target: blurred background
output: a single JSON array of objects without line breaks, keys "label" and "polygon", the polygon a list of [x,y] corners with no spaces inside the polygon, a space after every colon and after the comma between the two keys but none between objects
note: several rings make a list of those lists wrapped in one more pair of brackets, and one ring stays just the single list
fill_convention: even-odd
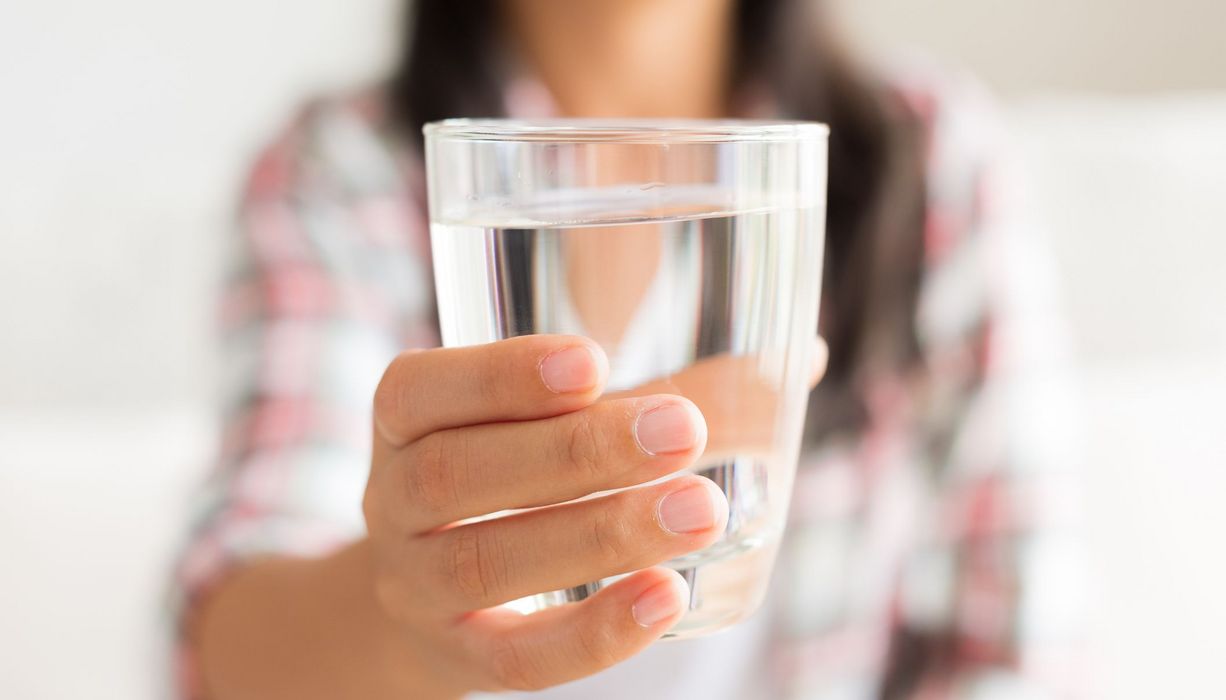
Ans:
[{"label": "blurred background", "polygon": [[[190,486],[206,468],[213,444],[212,302],[233,200],[250,154],[305,96],[372,82],[386,69],[393,48],[397,0],[300,0],[292,5],[265,0],[166,3],[152,0],[8,0],[0,8],[0,547],[0,696],[16,698],[153,698],[157,604]],[[1221,398],[1226,392],[1226,157],[1226,2],[1202,0],[1145,3],[1114,0],[839,0],[857,42],[886,55],[922,54],[974,72],[999,96],[1026,180],[1031,218],[1049,252],[1070,334],[1075,389],[1081,404],[1087,557],[1092,578],[1090,622],[1094,683],[1103,698],[1226,697],[1226,680],[1218,670],[1226,624],[1226,557],[1217,536],[1226,531],[1226,433]]]}]

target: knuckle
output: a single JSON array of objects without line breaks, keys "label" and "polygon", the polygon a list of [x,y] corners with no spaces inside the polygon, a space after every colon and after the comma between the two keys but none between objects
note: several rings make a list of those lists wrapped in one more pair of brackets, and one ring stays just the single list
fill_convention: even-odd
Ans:
[{"label": "knuckle", "polygon": [[420,545],[415,538],[397,533],[383,533],[371,536],[375,557],[372,570],[374,599],[394,620],[410,620],[434,597],[427,593],[427,581],[422,580],[419,563],[422,557]]},{"label": "knuckle", "polygon": [[402,620],[409,619],[418,603],[419,596],[413,595],[411,591],[416,590],[411,577],[407,576],[405,571],[398,570],[390,572],[382,571],[376,574],[373,590],[375,600],[383,611],[387,613],[394,619]]},{"label": "knuckle", "polygon": [[586,472],[589,476],[598,477],[604,472],[611,450],[607,438],[600,429],[595,417],[589,412],[580,412],[573,415],[560,441],[563,446],[563,458],[570,464]]},{"label": "knuckle", "polygon": [[582,655],[584,664],[594,669],[602,669],[613,665],[620,660],[617,651],[617,642],[612,625],[590,625],[578,630],[576,635],[579,649]]},{"label": "knuckle", "polygon": [[496,343],[488,347],[480,354],[479,359],[474,365],[476,370],[474,378],[475,387],[480,393],[482,399],[485,403],[493,405],[503,404],[508,401],[513,401],[516,397],[510,395],[507,385],[508,375],[507,368],[514,365],[507,362],[507,358],[504,352],[499,352],[500,346]]},{"label": "knuckle", "polygon": [[630,555],[633,538],[628,525],[629,518],[621,517],[618,509],[611,504],[610,507],[597,509],[591,517],[589,525],[589,534],[588,551],[595,553],[603,567],[614,567],[626,561]]},{"label": "knuckle", "polygon": [[379,501],[369,479],[363,494],[361,505],[363,519],[368,531],[374,530],[377,524],[381,524],[382,516]]},{"label": "knuckle", "polygon": [[495,683],[502,689],[524,691],[540,690],[548,686],[543,669],[533,656],[525,651],[514,637],[505,636],[497,641],[490,655],[491,665]]},{"label": "knuckle", "polygon": [[416,373],[416,364],[413,357],[419,353],[412,351],[406,351],[399,354],[387,367],[376,388],[373,401],[373,408],[376,424],[386,431],[386,426],[400,424],[411,414],[410,398],[414,392],[406,390],[406,385],[411,384]]},{"label": "knuckle", "polygon": [[413,446],[412,459],[403,471],[405,496],[412,508],[431,514],[446,512],[458,506],[460,500],[458,484],[449,460],[450,452],[447,442],[440,434],[436,433],[421,440]]},{"label": "knuckle", "polygon": [[481,560],[481,545],[479,535],[468,528],[462,528],[454,532],[445,561],[449,582],[456,592],[468,598],[484,599],[488,592],[488,586]]},{"label": "knuckle", "polygon": [[449,582],[455,591],[467,601],[483,605],[498,599],[500,591],[505,590],[510,568],[509,558],[495,536],[472,527],[457,528],[451,538],[450,547],[446,560]]}]

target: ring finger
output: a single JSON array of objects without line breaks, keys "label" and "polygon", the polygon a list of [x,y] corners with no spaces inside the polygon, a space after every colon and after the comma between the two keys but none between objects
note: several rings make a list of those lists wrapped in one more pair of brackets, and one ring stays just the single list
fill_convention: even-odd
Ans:
[{"label": "ring finger", "polygon": [[557,590],[654,565],[712,544],[725,529],[728,515],[727,499],[715,484],[701,476],[685,475],[657,484],[627,490],[594,499],[554,506],[446,529],[417,538],[413,548],[424,548],[405,560],[438,563],[416,573],[423,590],[436,591],[440,608],[459,613],[490,607],[536,593]]}]

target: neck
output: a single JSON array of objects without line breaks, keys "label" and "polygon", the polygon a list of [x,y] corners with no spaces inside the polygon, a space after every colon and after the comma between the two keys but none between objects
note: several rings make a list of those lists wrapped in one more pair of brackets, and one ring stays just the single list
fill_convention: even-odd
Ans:
[{"label": "neck", "polygon": [[568,0],[564,2],[542,2],[538,0],[509,0],[506,5],[510,35],[529,67],[542,80],[565,115],[583,117],[672,117],[705,118],[724,116],[727,110],[731,41],[731,0]]}]

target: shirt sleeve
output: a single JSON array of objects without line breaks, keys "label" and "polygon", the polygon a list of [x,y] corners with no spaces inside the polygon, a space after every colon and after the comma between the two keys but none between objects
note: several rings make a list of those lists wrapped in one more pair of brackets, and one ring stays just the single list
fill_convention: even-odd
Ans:
[{"label": "shirt sleeve", "polygon": [[192,615],[202,595],[238,562],[265,555],[319,556],[364,534],[361,499],[369,465],[371,396],[386,364],[403,348],[436,344],[424,218],[408,171],[355,107],[316,103],[299,115],[290,128],[258,157],[241,200],[220,310],[224,398],[223,439],[213,472],[197,497],[196,523],[175,573],[171,600],[178,632],[177,684],[183,698],[200,696],[192,655]]},{"label": "shirt sleeve", "polygon": [[926,242],[928,265],[917,325],[931,378],[922,398],[920,451],[930,487],[923,530],[900,574],[884,697],[1068,697],[1080,694],[1080,599],[1083,588],[1078,544],[1075,412],[1052,273],[1036,226],[1020,203],[1024,197],[991,111],[973,93],[952,106],[920,102],[930,125],[930,197]]}]

